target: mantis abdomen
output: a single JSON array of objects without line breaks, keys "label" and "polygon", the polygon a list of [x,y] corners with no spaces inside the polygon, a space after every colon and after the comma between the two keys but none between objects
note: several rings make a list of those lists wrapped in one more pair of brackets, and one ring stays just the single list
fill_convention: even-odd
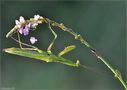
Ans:
[{"label": "mantis abdomen", "polygon": [[76,63],[75,63],[70,60],[66,59],[62,57],[57,56],[51,53],[50,55],[48,52],[43,51],[39,52],[25,49],[15,48],[7,48],[3,50],[5,51],[5,52],[16,55],[27,57],[36,59],[48,62],[57,62],[71,66],[80,66],[80,63],[78,59]]}]

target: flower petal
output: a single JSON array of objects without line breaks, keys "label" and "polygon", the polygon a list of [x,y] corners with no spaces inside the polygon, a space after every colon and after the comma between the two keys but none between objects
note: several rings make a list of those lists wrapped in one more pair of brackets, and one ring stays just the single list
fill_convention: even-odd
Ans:
[{"label": "flower petal", "polygon": [[23,28],[19,28],[18,31],[20,34],[23,34]]},{"label": "flower petal", "polygon": [[24,36],[28,35],[29,33],[30,28],[26,25],[24,29],[23,28],[23,32]]},{"label": "flower petal", "polygon": [[30,28],[31,24],[30,22],[27,26]]},{"label": "flower petal", "polygon": [[17,20],[15,20],[15,24],[17,25],[21,23]]},{"label": "flower petal", "polygon": [[30,41],[32,45],[33,44],[38,41],[37,40],[35,37],[30,37]]},{"label": "flower petal", "polygon": [[24,17],[20,16],[20,20],[19,18],[20,23],[24,23],[25,21]]},{"label": "flower petal", "polygon": [[15,25],[16,23],[17,28],[21,28],[21,23],[17,20],[15,20]]},{"label": "flower petal", "polygon": [[39,19],[40,15],[34,15],[34,19],[35,21]]}]

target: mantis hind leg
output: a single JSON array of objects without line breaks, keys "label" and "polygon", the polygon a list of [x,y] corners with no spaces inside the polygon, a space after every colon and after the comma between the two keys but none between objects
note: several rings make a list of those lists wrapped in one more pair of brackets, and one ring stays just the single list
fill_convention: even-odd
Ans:
[{"label": "mantis hind leg", "polygon": [[54,38],[48,47],[47,51],[50,52],[51,52],[52,47],[57,37],[57,35],[53,29],[52,29],[50,24],[49,23],[49,28],[54,36]]}]

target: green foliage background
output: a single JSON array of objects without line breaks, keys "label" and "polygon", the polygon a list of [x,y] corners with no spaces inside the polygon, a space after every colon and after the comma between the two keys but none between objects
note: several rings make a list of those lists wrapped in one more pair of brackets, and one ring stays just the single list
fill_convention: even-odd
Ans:
[{"label": "green foliage background", "polygon": [[[1,41],[1,45],[2,49],[9,47],[19,47],[19,45],[11,40],[5,38],[6,33],[15,25],[15,20],[20,18],[18,17],[23,15],[25,19],[28,19],[36,14],[42,15],[43,17],[47,17],[57,22],[61,22],[65,24],[65,26],[72,28],[75,32],[79,33],[105,57],[109,63],[122,72],[124,79],[126,79],[126,58],[125,43],[126,25],[125,21],[126,17],[126,11],[125,13],[126,6],[124,1],[20,1],[1,1]],[[23,89],[38,89],[42,90],[49,89],[64,89],[68,90],[73,89],[100,89],[100,90],[104,89],[108,90],[109,89],[118,89],[118,90],[123,88],[119,82],[119,81],[115,79],[112,73],[107,69],[103,63],[96,59],[92,53],[86,48],[67,33],[59,29],[54,28],[54,29],[58,35],[58,37],[56,41],[52,51],[56,54],[60,52],[64,47],[68,45],[73,44],[77,45],[76,49],[70,53],[64,56],[74,61],[78,58],[82,64],[86,65],[94,69],[95,72],[87,70],[80,68],[71,67],[56,63],[46,63],[42,61],[37,60],[18,56],[11,55],[1,52],[1,88],[15,88],[16,90]],[[30,34],[35,36],[39,39],[36,45],[44,50],[46,50],[48,46],[53,38],[53,36],[45,24],[38,28],[35,32],[31,32]],[[24,38],[21,40],[28,42],[30,36]]]}]

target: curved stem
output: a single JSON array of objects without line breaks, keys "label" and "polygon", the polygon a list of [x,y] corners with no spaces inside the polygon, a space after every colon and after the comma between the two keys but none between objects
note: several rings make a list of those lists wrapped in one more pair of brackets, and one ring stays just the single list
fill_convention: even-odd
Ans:
[{"label": "curved stem", "polygon": [[76,33],[71,29],[64,26],[64,24],[60,23],[60,24],[47,18],[44,19],[45,23],[49,23],[48,24],[50,23],[52,26],[61,28],[62,30],[67,32],[74,36],[76,40],[78,40],[88,48],[91,50],[91,51],[96,57],[97,58],[103,62],[111,71],[114,75],[121,83],[125,89],[126,90],[127,90],[127,86],[124,81],[122,77],[120,72],[116,69],[115,69],[101,56],[97,51],[97,50],[92,47],[81,35]]},{"label": "curved stem", "polygon": [[113,68],[102,56],[98,56],[99,59],[112,71],[113,74],[114,72],[115,77],[119,80],[125,89],[126,90],[127,90],[127,87],[122,77],[120,72],[116,69]]}]

